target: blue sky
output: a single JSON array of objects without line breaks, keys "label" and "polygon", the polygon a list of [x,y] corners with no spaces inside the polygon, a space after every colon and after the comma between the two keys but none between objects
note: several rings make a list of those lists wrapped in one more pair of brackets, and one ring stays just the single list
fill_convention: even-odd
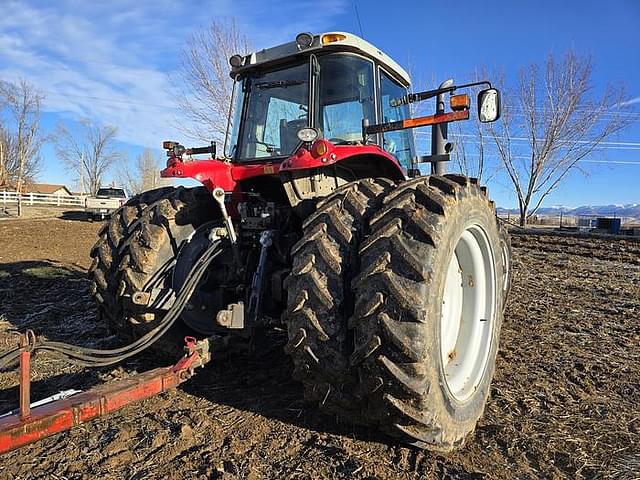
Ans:
[{"label": "blue sky", "polygon": [[[14,80],[23,76],[46,94],[42,124],[46,133],[60,120],[71,122],[83,116],[119,127],[119,145],[133,157],[145,146],[158,147],[164,139],[184,139],[176,125],[182,120],[177,116],[170,90],[170,77],[179,65],[180,50],[189,34],[205,26],[210,19],[235,17],[257,49],[292,40],[298,32],[338,30],[360,33],[354,6],[358,8],[364,37],[409,69],[420,84],[428,88],[448,77],[464,80],[480,65],[504,70],[508,80],[516,80],[519,67],[535,62],[543,62],[549,52],[560,55],[570,48],[580,54],[592,56],[594,64],[593,81],[596,92],[608,84],[625,84],[629,98],[634,99],[637,112],[640,108],[640,1],[620,0],[605,5],[596,1],[461,1],[453,3],[429,1],[396,2],[352,0],[296,1],[217,0],[213,1],[132,1],[88,2],[77,0],[15,2],[4,0],[3,10],[12,14],[0,17],[0,78]],[[546,200],[545,205],[568,205],[622,203],[640,203],[640,125],[636,123],[580,165],[585,174],[576,172]],[[51,146],[44,146],[45,167],[39,180],[72,184],[70,174],[60,165]],[[517,204],[503,175],[497,175],[489,182],[492,195],[502,207]]]}]

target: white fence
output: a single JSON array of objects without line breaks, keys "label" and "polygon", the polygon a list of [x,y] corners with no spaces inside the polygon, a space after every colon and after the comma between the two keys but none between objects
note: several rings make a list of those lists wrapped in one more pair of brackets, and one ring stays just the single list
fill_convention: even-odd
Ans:
[{"label": "white fence", "polygon": [[[26,193],[20,194],[23,206],[26,205],[40,205],[63,206],[69,206],[84,207],[86,196],[83,195],[71,196],[52,194]],[[0,204],[5,205],[18,203],[18,192],[2,191],[0,194]]]}]

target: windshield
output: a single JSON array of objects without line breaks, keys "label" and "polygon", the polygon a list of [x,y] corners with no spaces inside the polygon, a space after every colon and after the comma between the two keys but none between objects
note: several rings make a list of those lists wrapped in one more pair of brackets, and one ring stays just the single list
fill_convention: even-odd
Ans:
[{"label": "windshield", "polygon": [[[309,80],[309,65],[308,61],[300,64],[268,72],[254,72],[241,81],[242,88],[238,95],[233,124],[229,156],[242,160],[261,159],[267,157],[278,157],[291,155],[299,142],[297,135],[298,130],[308,124]],[[244,122],[238,122],[244,114]],[[244,94],[244,108],[242,100]]]},{"label": "windshield", "polygon": [[355,55],[343,53],[333,53],[311,58],[314,72],[320,74],[313,76],[312,113],[309,112],[310,66],[308,58],[294,65],[268,71],[251,71],[237,83],[234,113],[227,155],[237,161],[263,160],[270,157],[284,157],[292,155],[300,142],[296,134],[302,127],[313,126],[320,130],[323,137],[338,145],[356,144],[362,142],[362,120],[366,119],[372,124],[376,122],[375,83],[374,65],[372,61]]}]

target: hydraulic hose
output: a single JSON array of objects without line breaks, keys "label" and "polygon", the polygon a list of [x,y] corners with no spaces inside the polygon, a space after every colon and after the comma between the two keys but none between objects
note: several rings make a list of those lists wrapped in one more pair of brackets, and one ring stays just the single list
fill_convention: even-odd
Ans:
[{"label": "hydraulic hose", "polygon": [[103,350],[72,345],[61,342],[36,340],[31,344],[22,347],[18,347],[5,353],[0,356],[0,369],[3,369],[17,360],[21,351],[48,351],[56,356],[67,359],[70,363],[87,367],[93,367],[106,366],[118,363],[146,349],[163,336],[179,317],[209,265],[221,252],[221,240],[215,240],[207,249],[194,265],[188,275],[185,282],[179,292],[174,303],[160,323],[152,330],[130,344],[119,348]]}]

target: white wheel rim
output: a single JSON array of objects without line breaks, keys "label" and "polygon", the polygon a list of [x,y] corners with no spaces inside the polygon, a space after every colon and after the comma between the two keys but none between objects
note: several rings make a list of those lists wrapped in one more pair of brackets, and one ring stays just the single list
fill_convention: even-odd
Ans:
[{"label": "white wheel rim", "polygon": [[440,323],[440,351],[446,384],[449,391],[455,399],[462,402],[469,399],[475,392],[483,378],[490,356],[496,306],[496,277],[494,256],[487,235],[479,225],[472,225],[464,230],[459,238],[448,267],[442,301],[442,309]]}]

